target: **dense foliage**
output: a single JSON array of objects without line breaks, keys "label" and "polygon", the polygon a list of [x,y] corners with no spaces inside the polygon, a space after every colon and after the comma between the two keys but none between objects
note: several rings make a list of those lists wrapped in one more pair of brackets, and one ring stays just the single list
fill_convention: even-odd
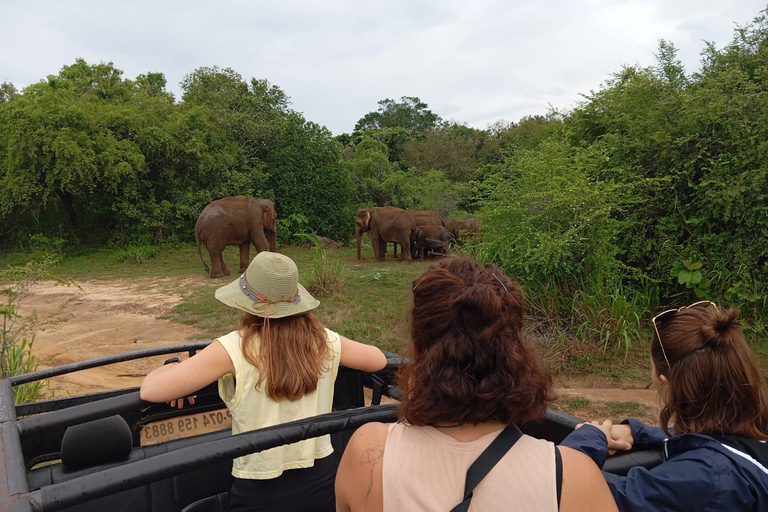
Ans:
[{"label": "dense foliage", "polygon": [[351,193],[348,177],[339,169],[339,149],[328,130],[308,121],[288,107],[288,99],[280,89],[263,80],[246,81],[231,69],[201,68],[188,75],[182,83],[183,101],[177,104],[167,90],[164,75],[154,72],[127,81],[112,64],[90,65],[81,60],[63,68],[59,74],[32,85],[19,94],[6,83],[0,110],[0,232],[14,235],[19,243],[27,239],[30,232],[54,233],[74,242],[96,243],[148,238],[152,241],[193,239],[193,226],[203,206],[215,199],[232,195],[246,195],[274,199],[280,215],[303,215],[306,219],[305,229],[344,237],[351,224],[346,215]]}]

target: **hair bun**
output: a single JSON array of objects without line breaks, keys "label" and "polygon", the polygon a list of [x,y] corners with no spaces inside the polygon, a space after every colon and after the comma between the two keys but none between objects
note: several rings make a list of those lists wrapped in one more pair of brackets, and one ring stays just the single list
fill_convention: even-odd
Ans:
[{"label": "hair bun", "polygon": [[486,322],[491,319],[497,318],[501,313],[501,301],[492,287],[484,283],[475,283],[464,290],[455,300],[453,304],[457,316],[463,316],[468,324],[472,324],[478,322]]},{"label": "hair bun", "polygon": [[738,320],[738,310],[733,309],[723,312],[719,312],[714,316],[712,324],[704,326],[703,333],[706,338],[706,345],[714,349],[719,349],[724,347],[737,338],[740,328],[740,323]]}]

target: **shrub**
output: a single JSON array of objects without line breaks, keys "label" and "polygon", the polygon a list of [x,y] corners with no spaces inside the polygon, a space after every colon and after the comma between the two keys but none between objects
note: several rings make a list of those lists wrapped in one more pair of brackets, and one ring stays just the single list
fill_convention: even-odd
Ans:
[{"label": "shrub", "polygon": [[327,251],[319,240],[316,240],[314,248],[313,266],[308,288],[311,293],[318,297],[327,297],[339,293],[342,289],[344,284],[343,271],[343,265],[338,261],[329,259]]},{"label": "shrub", "polygon": [[[5,378],[37,370],[39,362],[32,352],[34,337],[33,330],[38,324],[37,314],[22,315],[18,313],[19,305],[35,283],[44,280],[51,280],[59,284],[71,284],[70,280],[60,278],[49,270],[58,263],[59,258],[45,253],[23,265],[10,266],[0,272],[1,293],[4,299],[0,309],[1,334],[0,355],[0,377]],[[14,398],[17,403],[35,400],[43,388],[47,386],[47,380],[20,386],[14,388]]]}]

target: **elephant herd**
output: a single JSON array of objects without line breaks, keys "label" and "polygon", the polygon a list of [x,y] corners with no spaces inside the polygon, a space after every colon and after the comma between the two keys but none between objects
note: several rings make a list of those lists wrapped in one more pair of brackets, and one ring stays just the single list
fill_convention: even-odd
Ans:
[{"label": "elephant herd", "polygon": [[397,255],[397,245],[401,245],[402,251],[401,260],[409,261],[418,256],[422,259],[431,251],[443,254],[447,253],[451,244],[461,244],[461,239],[479,232],[480,224],[478,218],[470,218],[464,221],[452,220],[443,220],[439,214],[430,210],[405,210],[389,206],[357,210],[356,216],[356,234],[357,256],[361,260],[361,239],[362,233],[370,231],[375,260],[385,260],[387,242],[394,242],[394,254]]},{"label": "elephant herd", "polygon": [[[250,263],[250,243],[254,245],[257,252],[276,251],[277,217],[274,203],[270,200],[245,197],[227,197],[212,202],[204,208],[195,225],[195,233],[198,255],[211,279],[230,275],[230,271],[223,259],[223,252],[227,245],[239,245],[240,263],[238,272],[243,273]],[[357,257],[361,258],[361,234],[370,230],[375,259],[383,261],[385,257],[387,242],[395,243],[394,253],[397,257],[397,244],[402,247],[402,260],[410,261],[415,256],[425,257],[429,252],[446,253],[451,244],[460,243],[460,237],[479,231],[479,219],[471,218],[464,221],[444,220],[436,212],[429,210],[406,210],[388,206],[357,210],[356,225]],[[203,258],[201,244],[208,250],[211,263],[209,268]]]}]

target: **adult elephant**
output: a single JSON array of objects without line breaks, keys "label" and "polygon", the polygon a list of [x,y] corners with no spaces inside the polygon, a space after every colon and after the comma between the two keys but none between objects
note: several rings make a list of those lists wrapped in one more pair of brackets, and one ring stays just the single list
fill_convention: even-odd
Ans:
[{"label": "adult elephant", "polygon": [[444,226],[436,225],[424,225],[418,227],[414,237],[412,250],[414,257],[418,256],[422,261],[428,254],[430,250],[444,254],[448,252],[450,245],[454,238],[450,232]]},{"label": "adult elephant", "polygon": [[480,219],[473,217],[471,217],[463,221],[451,219],[445,221],[445,226],[455,238],[458,245],[463,245],[463,241],[466,239],[471,238],[476,236],[480,229]]},{"label": "adult elephant", "polygon": [[434,225],[445,226],[445,223],[441,216],[436,212],[431,210],[407,210],[413,218],[417,226]]},{"label": "adult elephant", "polygon": [[231,275],[223,259],[223,251],[227,245],[238,245],[240,249],[240,260],[239,273],[245,272],[250,262],[249,249],[251,241],[258,252],[267,251],[276,252],[276,223],[277,217],[274,204],[271,200],[246,197],[228,197],[214,201],[206,206],[198,218],[195,228],[195,232],[198,254],[207,273],[209,269],[202,256],[200,244],[204,244],[209,253],[211,262],[210,277],[215,278]]},{"label": "adult elephant", "polygon": [[402,248],[401,260],[411,261],[411,243],[416,232],[417,226],[409,213],[399,208],[387,206],[358,210],[356,214],[356,230],[357,252],[358,259],[361,259],[361,234],[370,230],[375,259],[379,261],[384,261],[387,242],[397,242]]},{"label": "adult elephant", "polygon": [[[412,217],[417,226],[418,227],[428,225],[435,225],[444,226],[444,221],[440,215],[436,212],[431,210],[406,210]],[[397,256],[397,244],[393,242],[393,248],[394,256]]]}]

